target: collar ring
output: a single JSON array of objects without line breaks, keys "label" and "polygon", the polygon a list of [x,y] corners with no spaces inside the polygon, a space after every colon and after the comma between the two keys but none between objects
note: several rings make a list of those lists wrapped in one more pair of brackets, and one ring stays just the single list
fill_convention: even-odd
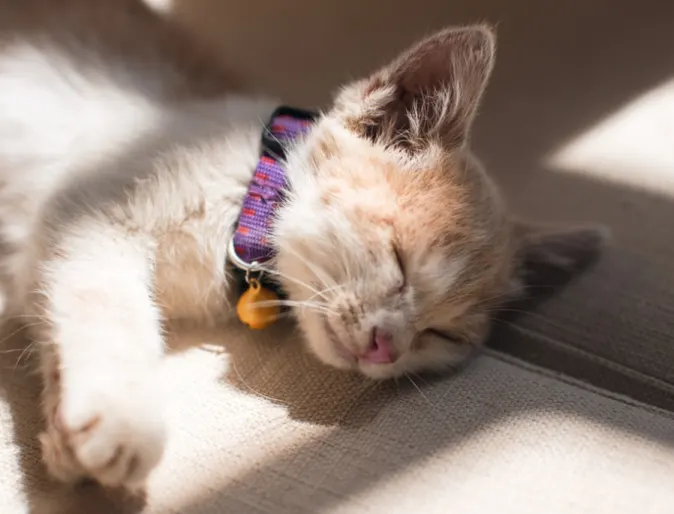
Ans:
[{"label": "collar ring", "polygon": [[258,280],[260,280],[264,271],[257,261],[253,261],[252,263],[248,263],[239,257],[239,256],[236,252],[234,241],[234,237],[232,237],[227,248],[227,255],[232,264],[239,269],[245,272],[245,279],[246,283],[249,283],[252,275],[255,275]]}]

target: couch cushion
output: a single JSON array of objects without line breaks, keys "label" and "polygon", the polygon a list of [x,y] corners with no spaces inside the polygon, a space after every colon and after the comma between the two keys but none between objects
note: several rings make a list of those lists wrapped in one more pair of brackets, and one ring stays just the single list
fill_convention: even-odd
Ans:
[{"label": "couch cushion", "polygon": [[[144,513],[281,513],[449,512],[576,513],[631,513],[648,506],[651,512],[670,512],[674,499],[670,479],[674,471],[674,418],[669,413],[593,389],[489,351],[461,373],[448,379],[428,381],[413,377],[420,390],[408,382],[377,384],[327,369],[303,354],[285,332],[254,339],[246,333],[225,338],[230,354],[193,348],[172,356],[166,363],[164,378],[169,392],[171,440],[166,458],[152,478]],[[137,512],[143,501],[125,501],[92,487],[73,492],[48,483],[42,473],[34,437],[39,425],[35,384],[20,371],[4,374],[4,399],[0,405],[0,498],[4,512],[36,514],[106,512]]]}]

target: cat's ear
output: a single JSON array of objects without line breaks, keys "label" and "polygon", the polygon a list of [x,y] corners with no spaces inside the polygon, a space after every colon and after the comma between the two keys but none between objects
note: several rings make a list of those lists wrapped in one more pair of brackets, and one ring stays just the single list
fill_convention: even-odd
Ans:
[{"label": "cat's ear", "polygon": [[459,147],[466,143],[474,117],[493,67],[495,48],[495,36],[489,27],[479,25],[463,28],[443,30],[414,45],[391,63],[368,78],[347,86],[336,99],[335,112],[344,119],[348,127],[366,137],[388,144],[396,144],[411,150],[422,148],[430,141],[439,141],[449,147]]},{"label": "cat's ear", "polygon": [[597,226],[559,229],[545,228],[520,222],[516,222],[514,232],[516,240],[515,273],[511,282],[511,298],[515,300],[525,297],[532,299],[546,296],[562,286],[595,261],[601,253],[609,236],[609,232],[606,228]]}]

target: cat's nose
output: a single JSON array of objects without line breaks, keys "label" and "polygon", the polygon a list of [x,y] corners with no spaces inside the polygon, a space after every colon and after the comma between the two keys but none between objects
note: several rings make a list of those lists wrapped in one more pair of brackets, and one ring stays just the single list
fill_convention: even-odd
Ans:
[{"label": "cat's nose", "polygon": [[372,333],[370,345],[366,352],[363,354],[362,359],[369,363],[376,364],[386,364],[395,362],[398,359],[393,345],[393,338],[392,334],[384,330],[375,327]]}]

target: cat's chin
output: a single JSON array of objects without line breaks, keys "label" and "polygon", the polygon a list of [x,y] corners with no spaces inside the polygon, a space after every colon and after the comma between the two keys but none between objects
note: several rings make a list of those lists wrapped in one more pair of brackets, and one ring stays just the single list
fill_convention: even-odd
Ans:
[{"label": "cat's chin", "polygon": [[340,370],[356,372],[370,379],[379,380],[384,380],[394,378],[405,373],[397,370],[400,367],[393,364],[372,364],[348,357],[344,356],[342,352],[325,336],[324,342],[318,343],[309,343],[312,353],[324,364]]},{"label": "cat's chin", "polygon": [[366,377],[373,380],[386,380],[396,378],[405,374],[397,364],[378,364],[360,363],[358,367],[359,372]]}]

